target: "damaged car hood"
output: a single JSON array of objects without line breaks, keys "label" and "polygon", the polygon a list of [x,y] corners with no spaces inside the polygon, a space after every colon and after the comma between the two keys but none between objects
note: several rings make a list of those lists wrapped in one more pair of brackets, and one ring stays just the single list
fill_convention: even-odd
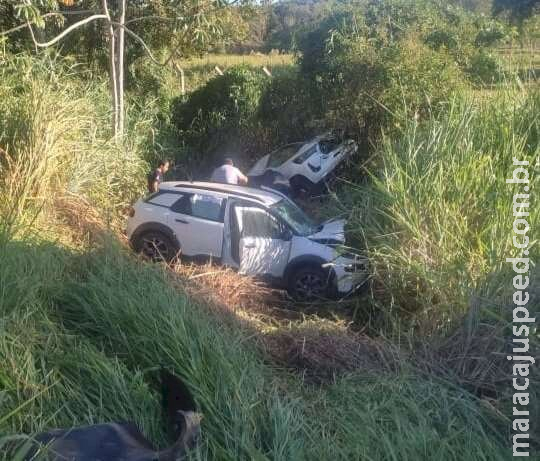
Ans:
[{"label": "damaged car hood", "polygon": [[345,243],[345,234],[344,227],[345,229],[346,219],[333,219],[324,222],[319,230],[315,233],[309,236],[309,239],[317,242],[318,243],[339,245]]}]

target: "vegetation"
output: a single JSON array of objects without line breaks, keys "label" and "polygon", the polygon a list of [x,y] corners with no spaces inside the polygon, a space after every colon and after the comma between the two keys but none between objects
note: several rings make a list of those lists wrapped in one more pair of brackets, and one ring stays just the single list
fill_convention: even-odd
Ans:
[{"label": "vegetation", "polygon": [[[515,29],[502,18],[480,17],[432,1],[387,0],[343,5],[326,15],[327,4],[297,6],[303,29],[290,38],[299,55],[203,56],[177,60],[178,68],[159,66],[133,50],[126,72],[126,134],[119,140],[111,139],[109,81],[103,74],[99,57],[85,56],[82,35],[59,53],[29,51],[22,31],[5,41],[0,69],[0,393],[0,456],[8,460],[25,449],[25,437],[47,429],[118,420],[132,420],[160,447],[168,443],[162,423],[158,374],[164,366],[183,378],[203,415],[203,440],[192,456],[197,459],[252,459],[501,460],[509,459],[512,405],[508,377],[510,268],[504,259],[515,254],[512,242],[512,188],[505,183],[513,157],[534,162],[539,155],[540,99],[533,72],[536,58],[515,62],[495,48],[515,40]],[[227,296],[216,289],[229,275],[214,268],[186,277],[177,269],[148,264],[132,255],[123,242],[124,209],[144,191],[145,175],[157,157],[171,155],[192,173],[200,173],[227,150],[243,154],[246,165],[272,146],[305,137],[323,128],[344,128],[361,143],[361,150],[324,201],[306,205],[322,217],[350,214],[348,234],[355,248],[369,256],[371,275],[367,291],[358,297],[332,305],[271,309],[264,322],[236,297],[227,306]],[[540,374],[535,367],[530,375],[532,456],[539,450]],[[156,56],[166,57],[159,35],[149,28],[141,30]],[[528,219],[532,230],[540,225],[538,209],[532,205]],[[0,15],[0,26],[5,29],[20,22],[9,15]],[[530,336],[531,357],[540,345],[538,330]],[[531,313],[539,318],[537,294],[531,289]],[[539,260],[538,242],[531,239],[529,258]],[[486,12],[484,2],[462,1],[472,9]],[[186,94],[182,96],[178,67],[186,73]],[[173,8],[172,2],[151,2],[149,8]],[[256,295],[256,285],[248,279],[248,297]],[[262,65],[271,67],[272,78],[261,72]],[[240,283],[233,277],[231,292],[238,292]],[[531,173],[533,190],[538,189],[538,178]],[[199,45],[185,55],[212,47]],[[211,274],[215,285],[202,281]],[[215,64],[226,72],[216,76]]]}]

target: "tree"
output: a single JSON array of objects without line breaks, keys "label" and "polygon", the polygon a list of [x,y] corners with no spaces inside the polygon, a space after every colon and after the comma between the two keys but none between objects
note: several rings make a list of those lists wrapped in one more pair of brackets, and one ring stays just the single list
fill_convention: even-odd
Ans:
[{"label": "tree", "polygon": [[507,14],[509,19],[517,25],[521,39],[521,44],[523,47],[523,40],[524,24],[527,19],[540,11],[540,0],[493,0],[493,11],[494,15]]},{"label": "tree", "polygon": [[[56,45],[68,36],[72,37],[91,25],[99,25],[92,32],[97,32],[103,44],[108,44],[108,65],[110,81],[111,104],[113,117],[112,124],[114,137],[119,139],[124,132],[124,63],[126,51],[125,34],[129,36],[136,47],[141,48],[156,64],[167,65],[177,56],[184,56],[200,49],[214,38],[222,36],[223,18],[231,18],[231,14],[222,14],[231,5],[221,0],[132,0],[128,6],[127,0],[8,0],[8,5],[5,9],[12,17],[14,24],[7,30],[4,20],[0,24],[4,29],[0,36],[6,36],[27,29],[36,50]],[[151,50],[152,45],[157,46],[164,43],[170,44],[170,55],[163,61],[158,61]],[[45,38],[52,30],[54,34],[52,38]]]}]

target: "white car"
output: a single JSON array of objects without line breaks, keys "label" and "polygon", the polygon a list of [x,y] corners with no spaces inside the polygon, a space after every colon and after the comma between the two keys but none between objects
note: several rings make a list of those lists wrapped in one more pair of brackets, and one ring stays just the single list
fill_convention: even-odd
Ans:
[{"label": "white car", "polygon": [[297,193],[303,191],[310,193],[320,191],[329,177],[339,165],[358,150],[357,144],[352,140],[340,141],[335,135],[327,134],[315,138],[308,142],[294,143],[286,145],[261,158],[248,173],[251,183],[262,184],[270,186],[275,183],[282,183],[284,179],[288,181],[293,192]]},{"label": "white car", "polygon": [[223,264],[234,268],[243,274],[261,276],[287,290],[296,300],[309,300],[347,294],[359,286],[365,279],[365,260],[359,256],[339,253],[344,241],[344,220],[336,220],[317,225],[293,202],[281,193],[266,188],[258,189],[232,185],[203,182],[166,182],[161,184],[158,192],[139,200],[133,207],[127,226],[127,235],[134,249],[153,259],[171,260],[178,255],[190,257],[205,256],[219,261]]}]

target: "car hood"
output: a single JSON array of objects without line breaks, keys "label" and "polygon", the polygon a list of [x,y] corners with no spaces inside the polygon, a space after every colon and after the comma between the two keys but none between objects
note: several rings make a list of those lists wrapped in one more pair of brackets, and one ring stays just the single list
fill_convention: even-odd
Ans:
[{"label": "car hood", "polygon": [[258,176],[262,175],[265,171],[269,162],[270,154],[268,154],[263,157],[249,170],[248,175],[249,176]]},{"label": "car hood", "polygon": [[335,244],[337,245],[345,243],[345,234],[344,227],[345,229],[346,219],[333,219],[323,223],[321,229],[317,232],[309,236],[310,239],[319,243],[330,244]]}]

